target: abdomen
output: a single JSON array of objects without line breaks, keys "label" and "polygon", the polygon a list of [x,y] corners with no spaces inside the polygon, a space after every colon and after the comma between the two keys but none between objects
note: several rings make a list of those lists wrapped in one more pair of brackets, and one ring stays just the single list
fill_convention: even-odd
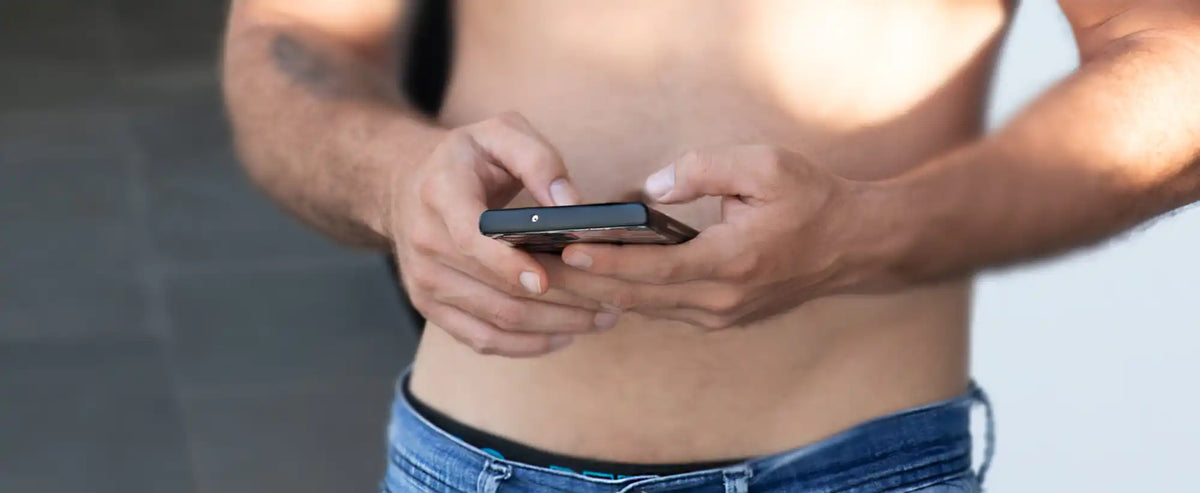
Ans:
[{"label": "abdomen", "polygon": [[[763,142],[799,150],[846,176],[867,180],[895,174],[979,135],[983,94],[1004,12],[988,8],[1001,2],[950,2],[957,11],[940,2],[658,2],[651,7],[593,4],[574,13],[567,3],[463,2],[460,6],[456,64],[441,120],[454,127],[509,110],[520,111],[557,147],[588,202],[634,200],[645,177],[688,148]],[[681,324],[629,315],[611,332],[579,338],[569,349],[543,358],[519,360],[479,356],[431,326],[422,342],[413,374],[414,393],[457,419],[516,440],[561,453],[633,462],[676,462],[763,454],[800,446],[874,416],[956,395],[966,387],[969,282],[962,280],[887,295],[838,297],[818,300],[754,326],[712,333]],[[719,219],[711,202],[664,209],[699,229]],[[512,206],[532,204],[524,194]],[[839,19],[855,19],[853,23],[829,25]],[[901,16],[890,22],[882,14]]]}]

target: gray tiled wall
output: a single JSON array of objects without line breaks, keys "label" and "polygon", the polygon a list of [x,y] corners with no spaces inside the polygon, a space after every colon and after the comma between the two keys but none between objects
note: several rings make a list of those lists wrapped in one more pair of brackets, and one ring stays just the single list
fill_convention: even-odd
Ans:
[{"label": "gray tiled wall", "polygon": [[243,178],[233,159],[214,68],[226,2],[177,0],[1,0],[0,5],[0,492],[195,493],[373,491],[383,465],[383,430],[395,375],[408,362],[415,339],[380,256],[336,247],[278,211]]}]

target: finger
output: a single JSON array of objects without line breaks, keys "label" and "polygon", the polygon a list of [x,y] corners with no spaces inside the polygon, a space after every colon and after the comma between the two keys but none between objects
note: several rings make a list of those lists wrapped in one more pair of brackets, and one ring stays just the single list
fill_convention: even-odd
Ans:
[{"label": "finger", "polygon": [[515,113],[507,113],[471,127],[470,133],[474,140],[492,159],[493,163],[521,182],[542,206],[556,206],[575,205],[580,203],[580,195],[568,178],[568,172],[559,154],[533,127],[525,118]]},{"label": "finger", "polygon": [[458,341],[485,355],[500,355],[510,357],[531,357],[540,356],[564,348],[573,341],[573,336],[566,334],[543,334],[512,332],[506,332],[496,327],[453,307],[436,303],[426,310],[425,316],[436,325],[444,330]]},{"label": "finger", "polygon": [[461,271],[478,271],[485,268],[501,281],[493,286],[509,294],[524,292],[530,295],[539,296],[545,293],[548,282],[542,266],[526,253],[480,234],[478,228],[478,218],[486,208],[484,195],[474,168],[482,163],[447,166],[431,179],[433,192],[427,197],[428,204],[440,217],[456,252],[445,252],[439,260]]},{"label": "finger", "polygon": [[660,203],[675,203],[691,201],[703,196],[730,196],[764,198],[766,189],[763,185],[778,165],[778,155],[773,148],[762,146],[741,146],[708,150],[690,151],[667,166],[647,178],[644,188],[646,195]]},{"label": "finger", "polygon": [[[494,272],[462,254],[455,252],[449,252],[438,261],[444,266],[455,270],[487,285],[499,291],[505,291],[508,284]],[[546,290],[540,295],[534,295],[523,289],[507,291],[507,294],[523,298],[536,299],[543,302],[594,311],[599,311],[603,308],[600,303],[557,288],[553,284],[548,282]],[[544,266],[546,262],[534,255],[535,260]],[[554,258],[555,262],[561,263],[557,256],[548,256]]]},{"label": "finger", "polygon": [[547,273],[552,284],[576,295],[591,299],[606,305],[607,310],[667,309],[680,308],[694,308],[696,290],[708,289],[708,283],[699,282],[664,285],[654,285],[630,282],[583,272],[566,266],[547,266]]},{"label": "finger", "polygon": [[451,216],[446,218],[448,227],[460,248],[460,253],[471,259],[475,266],[490,270],[504,281],[500,288],[508,294],[540,297],[546,293],[549,283],[543,267],[527,253],[496,240],[480,235],[476,229],[470,226],[463,226],[461,221]]},{"label": "finger", "polygon": [[568,265],[598,275],[636,282],[654,284],[666,284],[716,278],[739,262],[734,251],[741,240],[728,233],[733,229],[725,225],[719,224],[709,228],[690,241],[676,245],[619,245],[575,243],[567,246],[562,253],[562,261]]},{"label": "finger", "polygon": [[691,309],[641,309],[636,312],[652,319],[670,320],[687,324],[702,330],[719,330],[726,328],[725,321],[721,316],[699,310]]},{"label": "finger", "polygon": [[[708,295],[702,295],[697,304],[705,308],[641,309],[636,312],[648,317],[673,320],[687,323],[708,330],[721,330],[745,326],[779,313],[781,309],[779,305],[772,305],[767,297],[731,294],[730,292],[711,291]],[[792,309],[795,305],[790,305],[785,309]]]},{"label": "finger", "polygon": [[577,333],[605,330],[614,327],[618,319],[615,314],[588,310],[510,296],[478,282],[461,273],[448,269],[439,276],[432,294],[436,301],[457,308],[504,331],[548,333]]},{"label": "finger", "polygon": [[760,303],[751,302],[735,306],[730,306],[723,310],[692,308],[658,309],[640,309],[635,311],[640,314],[652,318],[673,320],[689,324],[705,330],[721,330],[739,327],[764,317],[764,306]]},{"label": "finger", "polygon": [[[605,309],[600,302],[581,296],[566,290],[555,284],[548,274],[549,288],[539,299],[546,302],[567,305],[597,311]],[[559,255],[542,253],[533,255],[534,259],[546,269],[563,269],[567,268]]]}]

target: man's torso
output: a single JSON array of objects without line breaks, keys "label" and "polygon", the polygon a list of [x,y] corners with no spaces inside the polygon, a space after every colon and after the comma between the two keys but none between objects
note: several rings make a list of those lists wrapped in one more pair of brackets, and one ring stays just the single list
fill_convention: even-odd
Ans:
[{"label": "man's torso", "polygon": [[[461,2],[456,6],[454,67],[440,121],[454,127],[510,110],[522,113],[558,148],[588,203],[636,199],[644,177],[687,149],[732,144],[772,144],[797,150],[850,178],[877,179],[892,176],[980,136],[983,105],[998,43],[1010,14],[1003,0],[704,1]],[[412,391],[425,402],[472,426],[547,450],[584,457],[631,462],[680,462],[763,455],[810,443],[872,417],[958,395],[967,385],[969,280],[961,280],[887,295],[843,296],[812,301],[792,311],[751,326],[707,334],[690,326],[627,314],[616,329],[578,338],[569,349],[535,360],[479,356],[435,327],[425,332],[413,370]],[[718,219],[715,200],[663,209],[691,225],[702,228]],[[533,205],[524,193],[511,206]]]}]

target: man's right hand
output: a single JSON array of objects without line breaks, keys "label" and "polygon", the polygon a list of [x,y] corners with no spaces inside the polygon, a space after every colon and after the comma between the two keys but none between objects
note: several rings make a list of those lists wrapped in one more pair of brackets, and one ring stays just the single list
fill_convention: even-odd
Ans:
[{"label": "man's right hand", "polygon": [[616,324],[617,315],[603,310],[593,302],[549,289],[546,271],[530,254],[479,234],[478,217],[487,209],[504,206],[524,187],[543,206],[575,205],[580,201],[559,155],[522,116],[511,113],[450,131],[421,166],[402,175],[408,179],[393,180],[387,223],[404,284],[416,308],[428,319],[479,353],[519,357],[542,355],[566,347],[577,334],[608,329]]},{"label": "man's right hand", "polygon": [[233,1],[223,63],[225,89],[239,152],[250,177],[284,207],[308,223],[346,243],[394,251],[404,283],[418,309],[441,328],[482,353],[524,356],[543,354],[569,344],[574,335],[614,325],[616,316],[591,303],[549,288],[546,272],[531,256],[478,233],[478,217],[487,207],[502,207],[525,187],[541,205],[566,205],[580,200],[558,155],[522,116],[510,114],[446,132],[407,108],[395,82],[400,66],[396,40],[408,38],[409,11],[394,0],[241,0]]}]

